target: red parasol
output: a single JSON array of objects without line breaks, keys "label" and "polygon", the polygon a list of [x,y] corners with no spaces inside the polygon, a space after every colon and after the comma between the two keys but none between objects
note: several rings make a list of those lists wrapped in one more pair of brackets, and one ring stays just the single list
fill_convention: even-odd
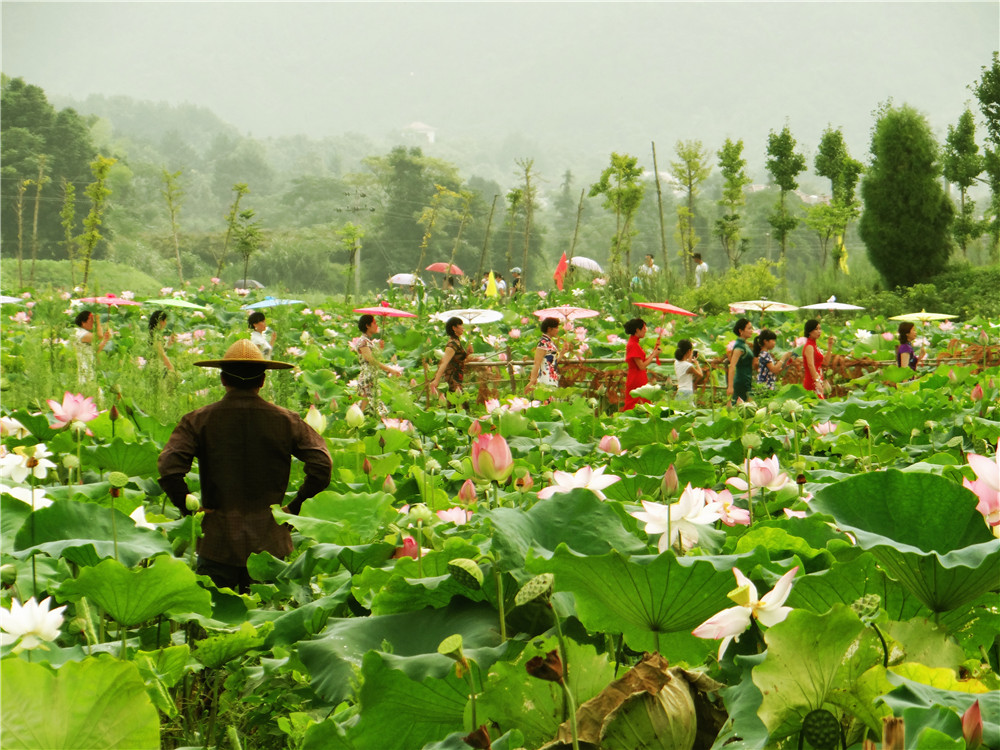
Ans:
[{"label": "red parasol", "polygon": [[595,317],[599,315],[599,311],[578,307],[565,305],[535,311],[533,314],[541,319],[549,317],[559,317],[566,321]]},{"label": "red parasol", "polygon": [[416,318],[416,314],[394,308],[385,303],[378,306],[354,309],[353,312],[363,314],[369,314],[377,316]]},{"label": "red parasol", "polygon": [[140,302],[119,297],[111,293],[104,296],[82,298],[74,301],[81,303],[94,304],[106,304],[110,306],[140,306]]},{"label": "red parasol", "polygon": [[449,274],[454,275],[464,275],[463,271],[456,265],[443,262],[434,262],[424,270]]},{"label": "red parasol", "polygon": [[662,313],[669,313],[687,316],[694,316],[697,314],[673,305],[667,302],[660,303],[656,302],[635,302],[636,306],[642,307],[659,311]]}]

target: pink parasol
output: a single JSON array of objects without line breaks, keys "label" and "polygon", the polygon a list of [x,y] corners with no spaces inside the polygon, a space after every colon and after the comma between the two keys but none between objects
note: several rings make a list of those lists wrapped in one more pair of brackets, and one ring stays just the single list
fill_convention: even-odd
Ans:
[{"label": "pink parasol", "polygon": [[463,271],[456,265],[443,262],[434,262],[424,270],[449,274],[454,275],[464,275]]},{"label": "pink parasol", "polygon": [[74,301],[81,303],[94,304],[106,304],[110,306],[140,306],[140,302],[119,297],[111,293],[104,296],[82,298]]},{"label": "pink parasol", "polygon": [[547,308],[535,311],[533,314],[541,319],[549,317],[560,317],[565,321],[570,321],[579,319],[595,317],[599,315],[599,311],[573,306],[563,305],[563,306]]},{"label": "pink parasol", "polygon": [[416,314],[391,307],[388,303],[383,303],[377,306],[354,309],[353,312],[363,314],[369,314],[377,316],[416,318]]},{"label": "pink parasol", "polygon": [[662,313],[669,313],[687,316],[694,316],[697,314],[673,305],[667,302],[660,303],[656,302],[636,302],[635,305],[641,307],[659,311]]}]

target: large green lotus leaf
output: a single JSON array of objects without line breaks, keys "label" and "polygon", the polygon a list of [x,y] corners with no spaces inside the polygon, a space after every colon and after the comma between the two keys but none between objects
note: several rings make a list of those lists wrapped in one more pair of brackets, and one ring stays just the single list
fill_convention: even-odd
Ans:
[{"label": "large green lotus leaf", "polygon": [[[526,662],[536,656],[544,656],[547,652],[559,647],[557,639],[553,637],[528,643],[515,662],[498,662],[490,672],[488,681],[478,703],[481,723],[495,722],[502,732],[515,727],[523,732],[529,747],[537,747],[557,734],[559,725],[568,718],[564,713],[562,688],[557,684],[530,676],[525,669]],[[614,665],[591,645],[581,645],[568,638],[566,642],[569,686],[578,706],[599,694],[615,677]]]},{"label": "large green lotus leaf", "polygon": [[156,750],[160,747],[159,716],[148,695],[136,665],[103,656],[78,662],[68,662],[54,672],[42,665],[29,663],[19,658],[8,658],[0,662],[0,690],[3,696],[3,709],[0,719],[4,750],[83,750],[87,749]]},{"label": "large green lotus leaf", "polygon": [[355,750],[413,750],[464,728],[463,719],[469,691],[467,681],[455,677],[453,665],[441,678],[427,677],[420,681],[415,680],[386,663],[384,655],[372,652],[364,657],[361,673],[362,684],[359,696],[360,718],[347,732],[347,737]]},{"label": "large green lotus leaf", "polygon": [[210,636],[198,642],[193,656],[208,668],[217,668],[253,649],[263,648],[273,628],[273,624],[269,622],[262,623],[260,627],[256,627],[249,622],[244,622],[237,631]]},{"label": "large green lotus leaf", "polygon": [[[543,436],[542,442],[550,447],[554,453],[562,453],[574,456],[582,456],[589,455],[593,449],[593,443],[581,443],[569,434],[561,424],[556,423],[552,427],[550,433]],[[523,455],[538,448],[538,437],[514,437],[508,441],[512,451],[516,451]]]},{"label": "large green lotus leaf", "polygon": [[394,554],[395,548],[391,543],[377,542],[372,544],[347,546],[332,544],[316,544],[308,547],[282,572],[281,577],[297,581],[307,581],[318,571],[328,574],[334,572],[342,566],[353,574],[359,573],[366,568],[383,564]]},{"label": "large green lotus leaf", "polygon": [[904,660],[923,664],[930,667],[941,667],[957,669],[965,659],[965,652],[957,642],[943,628],[924,617],[918,617],[902,622],[887,621],[881,627],[883,635],[895,641],[905,654]]},{"label": "large green lotus leaf", "polygon": [[859,475],[821,489],[810,505],[812,511],[832,516],[840,529],[851,532],[857,539],[859,546],[872,552],[888,573],[909,589],[934,612],[944,612],[968,603],[988,591],[995,590],[1000,579],[1000,542],[993,538],[976,506],[977,500],[972,492],[940,476],[890,470]]},{"label": "large green lotus leaf", "polygon": [[274,515],[278,523],[289,523],[304,535],[319,542],[340,545],[366,544],[372,541],[382,527],[398,514],[392,506],[395,497],[385,492],[365,493],[346,493],[342,494],[326,491],[304,502],[300,515],[292,515],[277,510]]},{"label": "large green lotus leaf", "polygon": [[351,694],[349,678],[353,667],[359,667],[365,654],[372,650],[380,651],[390,666],[406,673],[410,678],[419,682],[429,677],[440,678],[454,668],[454,661],[436,652],[438,645],[446,638],[454,634],[462,635],[465,656],[474,659],[484,671],[506,650],[506,644],[501,644],[497,612],[491,607],[457,599],[440,609],[425,609],[401,614],[332,620],[317,640],[299,642],[299,656],[312,675],[314,690],[333,702],[338,702]]},{"label": "large green lotus leaf", "polygon": [[251,610],[248,614],[248,621],[257,626],[266,622],[272,623],[274,628],[267,638],[265,646],[270,648],[276,645],[291,646],[299,641],[312,637],[324,628],[332,612],[344,604],[350,594],[350,583],[346,580],[343,585],[334,593],[288,610],[259,609]]},{"label": "large green lotus leaf", "polygon": [[88,446],[85,451],[85,456],[90,456],[86,463],[107,471],[119,471],[130,477],[151,476],[157,474],[157,462],[160,450],[153,444],[148,442],[135,442],[127,443],[120,438],[115,438],[109,445]]},{"label": "large green lotus leaf", "polygon": [[909,734],[911,723],[915,724],[920,712],[942,707],[953,710],[960,716],[978,699],[983,722],[983,741],[985,746],[991,748],[1000,747],[1000,702],[995,691],[991,693],[979,680],[959,680],[952,669],[931,668],[924,665],[907,663],[893,668],[887,675],[888,680],[895,688],[881,696],[881,700],[891,709],[894,715],[906,717],[907,730]]},{"label": "large green lotus leaf", "polygon": [[732,605],[726,595],[736,587],[732,567],[748,568],[764,558],[758,553],[740,556],[694,556],[678,558],[670,551],[656,556],[629,556],[613,550],[605,554],[580,555],[561,544],[549,559],[530,554],[527,563],[528,570],[537,574],[554,573],[554,590],[573,592],[578,617],[589,632],[622,633],[629,647],[637,651],[660,651],[659,634],[692,629],[720,611]]},{"label": "large green lotus leaf", "polygon": [[[742,671],[740,680],[730,680],[730,686],[719,690],[731,720],[720,733],[713,747],[718,748],[728,746],[737,747],[743,750],[764,750],[768,742],[768,732],[757,713],[763,697],[760,691],[751,678],[751,670],[765,660],[766,653],[747,655],[736,655],[734,659],[735,667]],[[738,737],[739,745],[730,745]]]},{"label": "large green lotus leaf", "polygon": [[628,553],[645,551],[646,545],[623,527],[622,522],[613,509],[588,490],[576,489],[538,502],[526,512],[516,508],[499,508],[482,514],[494,528],[492,548],[506,570],[522,567],[529,551],[537,555],[548,555],[562,543],[583,554],[600,555],[615,549]]},{"label": "large green lotus leaf", "polygon": [[837,604],[850,605],[864,597],[875,595],[879,597],[881,607],[887,614],[889,619],[900,621],[919,615],[929,615],[930,611],[913,595],[897,582],[885,575],[878,566],[872,553],[863,553],[855,559],[845,563],[836,563],[828,570],[797,577],[785,604],[796,609],[806,609],[821,614],[828,611]]},{"label": "large green lotus leaf", "polygon": [[14,547],[14,541],[17,533],[28,517],[32,512],[31,506],[5,493],[0,496],[0,543],[4,552],[10,552]]},{"label": "large green lotus leaf", "polygon": [[117,622],[126,627],[132,627],[160,615],[192,612],[206,616],[212,613],[211,596],[208,591],[198,586],[195,573],[181,560],[163,555],[155,558],[150,566],[133,570],[112,559],[105,560],[95,566],[82,569],[78,578],[66,581],[59,587],[58,595],[61,600],[79,600],[82,596],[95,603]]},{"label": "large green lotus leaf", "polygon": [[[129,517],[119,511],[100,507],[94,504],[60,500],[33,513],[33,523],[24,524],[15,537],[15,556],[24,557],[40,552],[56,557],[63,557],[81,566],[95,566],[103,559],[117,557],[125,566],[133,567],[142,559],[170,552],[169,541],[158,531],[137,527]],[[115,516],[117,545],[111,517],[113,512]]]},{"label": "large green lotus leaf", "polygon": [[862,623],[856,614],[846,607],[836,606],[829,612],[821,615],[794,609],[784,621],[768,629],[764,636],[767,644],[766,660],[752,670],[752,679],[764,696],[758,713],[774,741],[799,732],[805,715],[829,702],[858,705],[862,696],[850,697],[858,686],[871,687],[867,682],[860,682],[861,675],[882,662],[882,650],[875,634]]}]

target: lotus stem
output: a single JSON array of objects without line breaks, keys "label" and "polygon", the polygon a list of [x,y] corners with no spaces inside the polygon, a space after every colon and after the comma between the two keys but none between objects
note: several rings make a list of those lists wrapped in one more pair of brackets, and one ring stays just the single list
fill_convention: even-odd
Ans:
[{"label": "lotus stem", "polygon": [[215,727],[218,711],[218,698],[220,686],[223,679],[223,674],[221,666],[213,682],[212,695],[212,700],[209,724],[208,730],[204,737],[204,748],[207,750],[212,745],[212,741],[214,737]]},{"label": "lotus stem", "polygon": [[564,695],[569,707],[569,717],[572,739],[572,745],[574,750],[579,750],[578,729],[576,715],[576,705],[569,687],[564,678],[562,684]]},{"label": "lotus stem", "polygon": [[497,597],[501,638],[502,643],[506,642],[507,638],[505,615],[505,608],[504,593],[502,579],[502,573],[498,569],[496,563],[493,564],[493,572],[497,590]]}]

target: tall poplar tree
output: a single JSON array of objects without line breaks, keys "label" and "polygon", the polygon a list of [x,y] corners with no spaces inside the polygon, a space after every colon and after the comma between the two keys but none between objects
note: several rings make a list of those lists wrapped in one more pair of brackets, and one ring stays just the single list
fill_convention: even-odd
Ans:
[{"label": "tall poplar tree", "polygon": [[708,151],[704,149],[702,142],[698,140],[677,142],[675,148],[679,161],[670,161],[670,167],[674,177],[678,179],[686,194],[685,203],[677,207],[678,219],[677,230],[681,254],[688,283],[693,281],[693,268],[692,258],[700,239],[695,232],[694,222],[695,218],[695,199],[699,193],[701,184],[707,179],[711,172]]},{"label": "tall poplar tree", "polygon": [[984,150],[984,166],[991,189],[991,205],[989,213],[989,229],[991,236],[990,256],[993,263],[1000,259],[1000,54],[993,52],[991,67],[983,66],[980,79],[972,87],[977,98],[986,123],[988,145]]},{"label": "tall poplar tree", "polygon": [[184,281],[179,245],[179,215],[184,194],[179,182],[182,171],[170,172],[164,167],[161,175],[164,186],[161,192],[166,201],[175,253],[176,266],[180,283],[183,285]]},{"label": "tall poplar tree", "polygon": [[615,211],[616,221],[616,231],[612,243],[610,257],[613,279],[620,284],[630,276],[630,250],[633,218],[643,198],[644,186],[640,181],[643,170],[637,165],[638,157],[612,152],[610,166],[604,169],[598,182],[591,185],[589,192],[590,197],[604,196],[603,207]]},{"label": "tall poplar tree", "polygon": [[890,288],[923,282],[944,270],[951,250],[949,227],[955,209],[942,187],[938,145],[925,118],[913,108],[906,105],[898,108],[885,104],[880,113],[873,131],[871,146],[871,164],[861,184],[861,193],[865,207],[859,222],[859,233],[866,246],[869,259]]},{"label": "tall poplar tree", "polygon": [[832,239],[838,238],[833,249],[834,270],[847,268],[844,240],[849,223],[858,216],[860,205],[856,198],[856,187],[864,168],[862,164],[850,156],[841,129],[829,127],[822,134],[814,165],[816,173],[829,179],[831,184],[831,199],[828,205],[812,205],[807,211],[806,223],[819,234],[822,253],[821,264],[825,269],[828,244]]},{"label": "tall poplar tree", "polygon": [[113,158],[108,158],[98,155],[91,165],[91,170],[95,180],[85,188],[84,192],[91,202],[91,210],[83,221],[84,231],[80,238],[80,256],[83,262],[83,274],[82,285],[85,291],[89,280],[90,263],[94,252],[99,242],[102,238],[100,231],[108,199],[112,192],[107,183],[111,168],[118,161]]},{"label": "tall poplar tree", "polygon": [[732,268],[738,268],[741,257],[748,248],[748,239],[741,237],[742,217],[739,210],[746,204],[744,187],[752,182],[746,172],[747,161],[742,156],[744,145],[742,139],[735,142],[728,138],[717,153],[720,171],[723,178],[722,197],[717,204],[723,208],[723,216],[715,222],[715,234],[719,239]]},{"label": "tall poplar tree", "polygon": [[969,243],[976,240],[986,229],[986,225],[975,217],[975,203],[968,195],[969,188],[976,182],[984,167],[984,161],[975,138],[975,121],[971,110],[967,108],[960,117],[956,126],[948,126],[943,159],[943,176],[951,183],[959,188],[959,209],[952,226],[952,234],[962,251],[963,257],[967,257],[967,247]]},{"label": "tall poplar tree", "polygon": [[796,142],[787,124],[780,133],[770,132],[768,138],[766,167],[780,191],[779,198],[773,213],[769,215],[768,221],[775,231],[775,236],[780,240],[780,262],[783,274],[787,252],[788,237],[798,224],[800,220],[792,214],[787,204],[787,194],[798,188],[797,177],[806,167],[805,157],[800,153],[795,152]]}]

